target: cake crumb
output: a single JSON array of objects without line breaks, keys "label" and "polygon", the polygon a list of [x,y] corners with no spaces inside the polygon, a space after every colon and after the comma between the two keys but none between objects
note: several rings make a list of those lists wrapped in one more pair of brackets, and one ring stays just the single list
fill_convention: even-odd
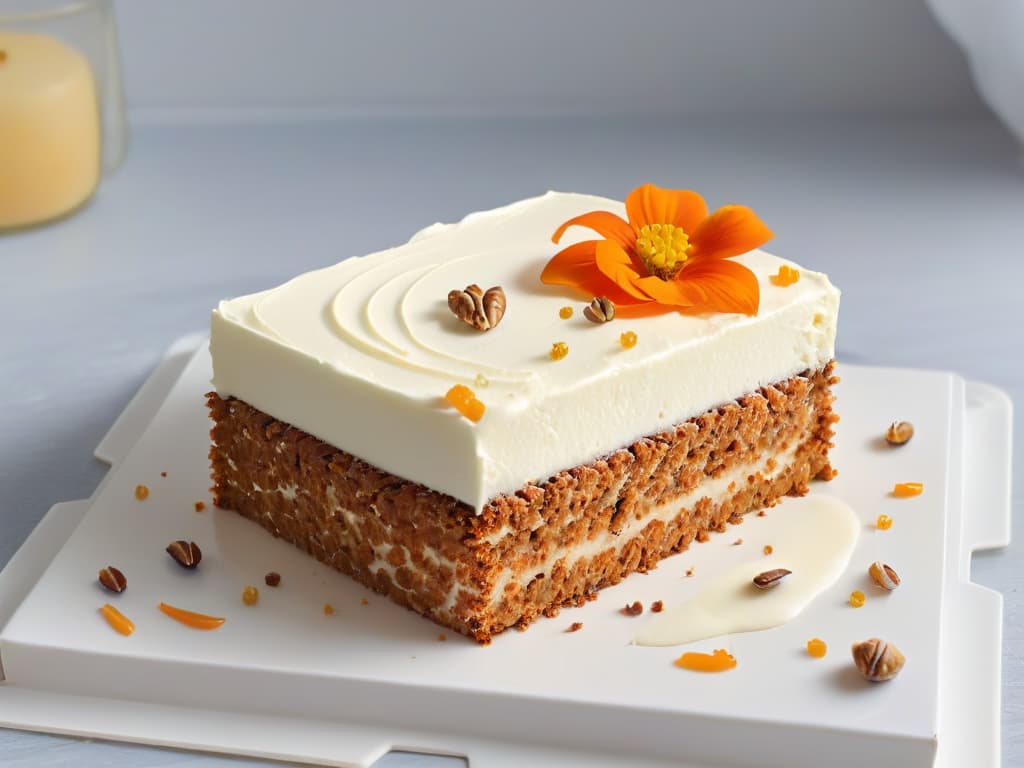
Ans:
[{"label": "cake crumb", "polygon": [[360,603],[364,606],[368,606],[369,604],[369,602],[367,598],[363,598]]},{"label": "cake crumb", "polygon": [[743,540],[742,538],[738,538],[733,542],[733,546],[743,545]]},{"label": "cake crumb", "polygon": [[631,616],[636,616],[642,614],[644,609],[642,603],[639,601],[635,601],[631,604],[626,604],[621,611],[624,615]]},{"label": "cake crumb", "polygon": [[167,471],[161,471],[160,474],[161,477],[166,478],[168,474]]},{"label": "cake crumb", "polygon": [[578,621],[572,623],[566,631],[566,632],[573,633],[578,631],[583,628],[583,623]]},{"label": "cake crumb", "polygon": [[657,600],[651,604],[651,612],[658,613],[662,612],[664,605],[662,600]]},{"label": "cake crumb", "polygon": [[280,574],[276,572],[270,571],[265,576],[265,585],[272,587],[276,587],[280,584],[281,578]]},{"label": "cake crumb", "polygon": [[687,577],[691,577],[693,576],[695,571],[695,567],[691,566],[685,573],[686,578]]},{"label": "cake crumb", "polygon": [[766,510],[762,509],[758,511],[757,516],[759,517],[763,517],[767,516]]},{"label": "cake crumb", "polygon": [[148,497],[150,492],[148,486],[140,484],[136,486],[134,493],[136,499],[140,501],[146,500]]},{"label": "cake crumb", "polygon": [[323,611],[324,615],[331,615],[335,612],[333,606],[329,603],[325,603],[323,607]]},{"label": "cake crumb", "polygon": [[447,641],[447,637],[446,634],[442,633],[440,635],[439,633],[438,638],[437,638],[439,642],[443,642]]},{"label": "cake crumb", "polygon": [[201,501],[196,501],[194,505],[195,512],[203,512],[206,507],[205,502]]}]

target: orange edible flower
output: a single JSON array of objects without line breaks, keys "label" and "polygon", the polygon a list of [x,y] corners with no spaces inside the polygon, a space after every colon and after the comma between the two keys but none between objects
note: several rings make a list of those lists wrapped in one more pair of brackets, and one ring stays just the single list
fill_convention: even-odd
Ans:
[{"label": "orange edible flower", "polygon": [[135,630],[135,626],[133,622],[126,617],[112,605],[108,604],[104,604],[100,609],[101,613],[113,629],[123,635],[128,636],[132,634]]},{"label": "orange edible flower", "polygon": [[904,483],[895,483],[893,490],[893,495],[900,498],[911,497],[919,495],[923,492],[923,483],[915,482],[908,482]]},{"label": "orange edible flower", "polygon": [[771,276],[771,282],[777,286],[786,287],[794,284],[799,281],[800,277],[799,271],[787,265],[781,265],[776,275]]},{"label": "orange edible flower", "polygon": [[737,664],[736,659],[723,649],[717,649],[711,654],[689,652],[685,653],[673,662],[676,666],[693,671],[706,672],[721,672],[734,668]]},{"label": "orange edible flower", "polygon": [[564,222],[551,237],[556,244],[570,226],[586,226],[605,239],[585,241],[568,246],[555,255],[541,272],[542,283],[574,287],[587,296],[606,296],[615,304],[617,317],[642,317],[677,311],[685,313],[717,312],[757,314],[759,303],[759,280],[748,268],[729,259],[759,247],[774,235],[752,210],[744,206],[727,205],[710,214],[703,197],[694,191],[665,189],[647,183],[631,192],[625,200],[628,222],[608,211],[591,211]]},{"label": "orange edible flower", "polygon": [[481,419],[486,409],[485,405],[477,399],[474,392],[469,387],[459,384],[450,388],[445,396],[445,400],[461,414],[472,421],[477,422]]},{"label": "orange edible flower", "polygon": [[161,602],[158,607],[164,614],[175,620],[192,628],[203,630],[213,630],[218,628],[225,623],[225,619],[221,617],[217,617],[190,611],[183,609]]}]

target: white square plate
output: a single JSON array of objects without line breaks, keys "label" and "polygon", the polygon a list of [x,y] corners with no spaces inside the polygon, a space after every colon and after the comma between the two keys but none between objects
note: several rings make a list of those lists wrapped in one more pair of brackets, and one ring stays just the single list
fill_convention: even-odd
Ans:
[{"label": "white square plate", "polygon": [[[980,548],[1005,546],[1009,539],[1009,400],[997,390],[944,373],[840,366],[837,478],[812,490],[841,497],[865,525],[846,573],[796,620],[775,629],[690,644],[690,651],[726,647],[741,663],[721,676],[688,673],[671,665],[684,648],[641,648],[629,644],[640,619],[624,617],[617,609],[634,600],[678,603],[695,593],[707,575],[757,556],[772,537],[772,517],[749,516],[743,524],[662,562],[657,570],[602,591],[598,600],[537,623],[526,632],[506,632],[485,648],[442,629],[312,560],[234,513],[211,508],[206,454],[209,424],[202,401],[211,376],[205,343],[195,338],[179,341],[96,451],[113,468],[90,501],[55,506],[0,576],[0,660],[6,680],[0,690],[0,725],[337,765],[367,765],[391,748],[468,755],[475,764],[602,763],[816,767],[826,751],[831,765],[960,766],[998,763],[1001,597],[969,582],[970,554]],[[863,682],[850,663],[849,643],[874,635],[893,640],[909,658],[904,672],[889,684]],[[222,629],[205,633],[181,626],[156,611],[160,601],[228,618]],[[162,550],[173,539],[195,540],[204,552],[199,570],[182,571]],[[898,591],[884,595],[867,581],[866,566],[878,558],[895,566],[904,581]],[[913,421],[918,434],[905,447],[892,450],[878,437],[895,418]],[[128,638],[115,634],[96,610],[108,600],[136,622],[137,632]],[[107,563],[119,566],[130,582],[122,596],[102,593],[94,574]],[[889,495],[895,481],[924,481],[926,493],[912,500]],[[822,660],[809,659],[803,646],[814,635],[828,640],[831,652]],[[259,605],[246,608],[239,598],[246,583],[260,587]],[[846,602],[854,588],[868,593],[868,604],[856,611]],[[873,520],[882,512],[895,519],[891,531],[876,531]],[[263,575],[272,570],[283,574],[279,588],[264,587]],[[144,502],[133,497],[139,483],[152,491]],[[574,620],[585,623],[581,632],[564,632]]]}]

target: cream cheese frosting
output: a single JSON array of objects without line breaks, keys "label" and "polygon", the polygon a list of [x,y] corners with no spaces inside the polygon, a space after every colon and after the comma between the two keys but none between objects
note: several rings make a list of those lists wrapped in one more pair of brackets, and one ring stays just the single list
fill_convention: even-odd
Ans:
[{"label": "cream cheese frosting", "polygon": [[[781,265],[798,266],[760,250],[735,258],[758,276],[761,295],[759,314],[667,315],[594,324],[581,312],[591,297],[539,282],[540,272],[557,249],[594,236],[588,229],[570,229],[557,247],[550,236],[563,221],[590,210],[608,210],[624,217],[623,203],[595,196],[550,192],[545,195],[465,217],[460,223],[430,226],[401,246],[305,273],[274,289],[221,302],[211,318],[211,345],[215,388],[222,397],[234,396],[388,472],[452,496],[479,511],[489,499],[602,455],[766,385],[821,366],[833,358],[839,294],[825,275],[800,268],[800,281],[785,288],[770,281]],[[447,292],[472,284],[503,287],[509,305],[499,326],[482,333],[457,319],[447,308]],[[487,407],[480,422],[469,422],[443,400],[453,384],[467,384]],[[566,342],[570,354],[557,362],[548,355],[553,342]],[[637,333],[637,346],[625,350],[618,339],[625,330]],[[575,310],[568,320],[558,314],[567,305]]]}]

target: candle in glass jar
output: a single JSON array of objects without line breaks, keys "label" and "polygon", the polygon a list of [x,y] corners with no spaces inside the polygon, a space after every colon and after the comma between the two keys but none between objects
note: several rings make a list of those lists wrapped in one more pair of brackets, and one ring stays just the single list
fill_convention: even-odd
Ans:
[{"label": "candle in glass jar", "polygon": [[99,180],[101,141],[95,79],[87,60],[78,52],[53,37],[0,31],[0,229],[24,226],[55,218],[76,208],[91,195]]}]

